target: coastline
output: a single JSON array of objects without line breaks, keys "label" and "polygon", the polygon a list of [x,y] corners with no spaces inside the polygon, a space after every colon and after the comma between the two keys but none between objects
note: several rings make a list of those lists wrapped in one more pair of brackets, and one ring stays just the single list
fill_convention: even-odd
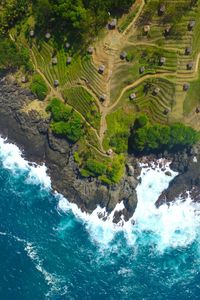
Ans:
[{"label": "coastline", "polygon": [[[20,87],[11,74],[0,77],[0,134],[7,139],[8,142],[14,143],[22,150],[24,158],[30,162],[34,162],[40,165],[45,163],[47,170],[52,182],[52,190],[61,194],[69,200],[69,202],[76,203],[83,212],[91,213],[99,206],[106,209],[108,215],[113,211],[117,204],[123,202],[125,208],[121,211],[116,211],[113,217],[113,222],[118,223],[123,217],[126,222],[132,217],[137,206],[137,198],[136,189],[139,182],[137,178],[140,174],[140,168],[137,160],[130,156],[128,162],[125,176],[118,185],[110,186],[103,185],[98,179],[90,179],[80,178],[77,166],[73,158],[73,152],[76,147],[69,144],[66,140],[56,137],[48,130],[50,120],[42,118],[37,112],[32,110],[27,113],[22,111],[23,106],[35,99],[31,92]],[[172,161],[170,168],[180,174],[170,182],[168,189],[164,190],[156,202],[156,206],[158,207],[165,203],[169,203],[181,197],[183,199],[187,197],[189,190],[192,200],[200,203],[200,146],[198,145],[189,151],[185,151],[172,155],[165,153],[162,157]],[[140,162],[145,163],[152,161],[156,161],[157,157],[153,156],[140,158]]]},{"label": "coastline", "polygon": [[98,179],[90,179],[80,178],[78,174],[78,169],[74,161],[73,156],[74,146],[70,145],[67,141],[54,136],[48,129],[50,120],[42,118],[37,112],[32,110],[28,113],[22,111],[24,105],[31,102],[34,98],[30,91],[24,89],[19,86],[14,78],[11,74],[0,77],[0,134],[10,142],[16,144],[22,151],[24,158],[31,162],[39,164],[45,163],[47,168],[47,172],[51,179],[52,183],[52,190],[61,194],[71,202],[76,203],[81,210],[90,213],[94,211],[98,205],[103,208],[105,207],[109,215],[119,202],[124,202],[124,209],[120,213],[116,212],[113,218],[114,223],[118,223],[123,215],[125,221],[131,218],[137,205],[137,200],[136,189],[138,182],[135,178],[137,175],[127,173],[119,184],[114,186],[110,186],[103,185]]}]

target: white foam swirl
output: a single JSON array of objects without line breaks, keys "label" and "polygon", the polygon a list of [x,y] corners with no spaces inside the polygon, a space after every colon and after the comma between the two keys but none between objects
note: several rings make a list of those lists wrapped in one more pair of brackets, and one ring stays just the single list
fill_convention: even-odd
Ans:
[{"label": "white foam swirl", "polygon": [[45,188],[48,189],[52,188],[51,187],[51,182],[50,177],[46,174],[47,169],[45,165],[43,164],[44,165],[31,164],[23,158],[23,154],[19,148],[15,145],[10,143],[7,143],[7,140],[0,137],[0,160],[2,161],[3,167],[10,170],[15,173],[20,172],[27,172],[27,183],[34,184],[39,184]]}]

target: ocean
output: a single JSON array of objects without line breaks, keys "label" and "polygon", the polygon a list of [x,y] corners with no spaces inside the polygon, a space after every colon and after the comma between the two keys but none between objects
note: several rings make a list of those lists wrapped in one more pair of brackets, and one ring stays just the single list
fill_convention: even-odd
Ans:
[{"label": "ocean", "polygon": [[[144,299],[173,300],[200,299],[200,223],[199,206],[192,203],[188,193],[188,198],[183,201],[179,200],[170,206],[164,205],[156,210],[154,203],[162,190],[168,186],[170,180],[178,174],[171,171],[172,177],[167,176],[158,168],[143,167],[142,175],[142,183],[137,187],[138,205],[134,218],[135,226],[131,220],[122,226],[113,225],[109,218],[105,223],[97,218],[98,213],[105,211],[99,208],[90,216],[80,211],[75,204],[71,204],[61,195],[51,192],[51,179],[47,176],[45,166],[30,165],[22,158],[22,154],[17,147],[0,138],[0,300],[81,299],[127,299],[140,300]],[[120,203],[116,209],[121,209],[124,205]]]}]

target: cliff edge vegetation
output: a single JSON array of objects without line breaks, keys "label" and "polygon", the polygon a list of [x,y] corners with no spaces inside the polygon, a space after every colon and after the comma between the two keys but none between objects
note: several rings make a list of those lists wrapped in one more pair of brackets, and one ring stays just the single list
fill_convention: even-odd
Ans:
[{"label": "cliff edge vegetation", "polygon": [[[149,1],[139,0],[76,0],[5,0],[0,3],[0,70],[8,69],[14,72],[16,78],[22,86],[30,88],[36,99],[30,107],[31,111],[40,108],[40,115],[51,119],[49,130],[55,135],[63,138],[73,145],[73,155],[81,177],[98,177],[101,182],[108,184],[118,183],[123,175],[126,158],[129,151],[140,153],[156,151],[171,150],[177,147],[189,147],[199,140],[200,118],[200,83],[199,70],[200,48],[200,6],[198,1],[186,0],[167,1],[153,0]],[[42,109],[37,105],[37,101],[43,101]],[[138,122],[147,122],[137,128]]]}]

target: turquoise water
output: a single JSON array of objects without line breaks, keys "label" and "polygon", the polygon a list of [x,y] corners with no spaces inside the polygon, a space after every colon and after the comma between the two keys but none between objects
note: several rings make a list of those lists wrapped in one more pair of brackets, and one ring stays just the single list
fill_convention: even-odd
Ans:
[{"label": "turquoise water", "polygon": [[198,207],[193,207],[189,199],[185,203],[181,202],[169,208],[155,209],[152,204],[152,198],[167,185],[169,180],[161,173],[151,170],[143,172],[143,185],[138,188],[139,204],[135,217],[136,223],[134,228],[128,223],[123,231],[121,228],[115,228],[108,222],[104,224],[96,218],[95,214],[91,217],[81,214],[76,207],[70,206],[67,200],[58,195],[54,196],[49,193],[50,180],[45,174],[45,167],[29,166],[20,156],[20,152],[13,145],[6,145],[1,139],[0,146],[0,295],[0,300],[51,299],[161,299],[200,299],[200,263],[199,224]]}]

